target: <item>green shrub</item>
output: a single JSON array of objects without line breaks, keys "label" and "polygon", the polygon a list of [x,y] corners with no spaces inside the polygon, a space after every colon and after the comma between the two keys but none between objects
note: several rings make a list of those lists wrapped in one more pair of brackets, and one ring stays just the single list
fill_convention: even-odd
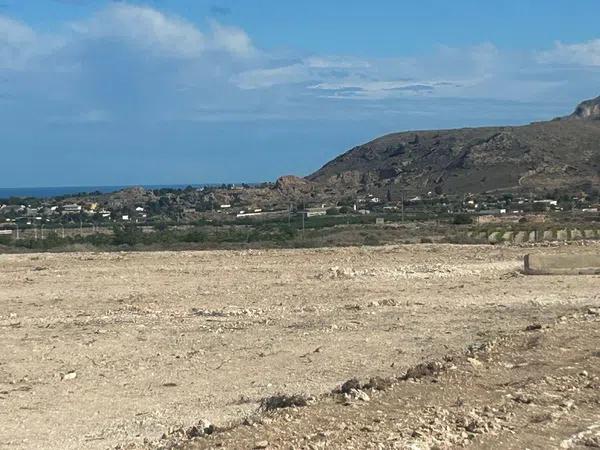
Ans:
[{"label": "green shrub", "polygon": [[468,214],[455,214],[453,218],[453,224],[458,225],[472,224],[473,222],[473,217]]}]

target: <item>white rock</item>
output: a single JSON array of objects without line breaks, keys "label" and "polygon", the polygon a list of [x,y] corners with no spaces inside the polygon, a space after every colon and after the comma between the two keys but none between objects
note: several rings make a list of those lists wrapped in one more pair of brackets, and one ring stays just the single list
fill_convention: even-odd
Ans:
[{"label": "white rock", "polygon": [[77,377],[77,373],[75,371],[71,371],[65,374],[61,374],[61,379],[64,380],[71,380],[76,378]]}]

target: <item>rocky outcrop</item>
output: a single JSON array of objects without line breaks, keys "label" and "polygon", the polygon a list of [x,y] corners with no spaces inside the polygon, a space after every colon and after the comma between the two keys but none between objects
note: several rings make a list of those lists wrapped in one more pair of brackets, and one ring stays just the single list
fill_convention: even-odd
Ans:
[{"label": "rocky outcrop", "polygon": [[505,190],[516,192],[520,190],[549,190],[557,188],[580,190],[600,183],[600,119],[600,97],[581,103],[572,115],[554,120],[521,126],[469,128],[449,130],[415,131],[390,134],[354,148],[336,158],[306,178],[334,192],[352,194],[363,192],[400,199],[401,191],[420,193],[429,192],[455,194]]},{"label": "rocky outcrop", "polygon": [[597,98],[585,101],[579,104],[576,109],[572,116],[576,118],[587,120],[600,120],[600,96]]},{"label": "rocky outcrop", "polygon": [[277,179],[274,188],[282,193],[287,193],[302,192],[306,193],[312,191],[315,187],[313,183],[306,179],[299,177],[291,175],[286,175],[288,176],[283,176]]}]

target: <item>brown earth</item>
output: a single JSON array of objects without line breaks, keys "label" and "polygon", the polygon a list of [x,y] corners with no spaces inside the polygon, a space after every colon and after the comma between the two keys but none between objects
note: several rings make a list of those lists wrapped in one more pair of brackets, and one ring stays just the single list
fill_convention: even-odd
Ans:
[{"label": "brown earth", "polygon": [[[424,360],[439,360],[450,354],[460,355],[468,345],[513,335],[533,323],[545,323],[599,304],[600,276],[563,276],[529,277],[519,274],[524,252],[598,252],[598,245],[540,248],[434,245],[295,250],[0,255],[0,448],[68,448],[163,447],[178,443],[176,429],[187,429],[205,418],[219,427],[229,427],[248,417],[251,423],[262,399],[280,393],[310,395],[321,399],[307,409],[287,410],[271,424],[233,428],[229,435],[217,433],[192,443],[201,446],[221,445],[244,449],[266,439],[272,447],[289,440],[301,448],[317,423],[348,422],[356,410],[356,425],[381,415],[426,420],[424,404],[451,411],[430,414],[452,422],[460,410],[449,409],[448,402],[464,385],[477,394],[472,402],[463,394],[465,405],[484,405],[486,384],[505,375],[487,358],[512,359],[511,353],[475,355],[492,375],[474,378],[457,356],[456,368],[438,377],[458,377],[447,384],[450,397],[429,397],[445,383],[401,383],[360,406],[340,406],[335,397],[320,397],[350,378],[393,377]],[[597,322],[569,319],[557,341],[570,351],[558,352],[557,362],[533,363],[507,372],[528,374],[533,380],[578,362],[593,380],[595,371],[586,352],[597,343]],[[388,431],[387,421],[360,430],[354,449],[382,441],[377,429]],[[579,431],[592,424],[578,397],[570,413]],[[338,428],[323,431],[332,448],[351,448]],[[550,332],[538,331],[541,349],[553,345]],[[437,436],[406,421],[406,428],[433,439]],[[424,398],[423,403],[407,400],[402,392],[409,385],[413,397]],[[392,405],[369,409],[398,392]],[[500,411],[500,393],[487,405]],[[289,428],[280,425],[286,413],[291,416]],[[514,351],[516,365],[527,356]],[[477,417],[496,413],[476,410]],[[505,394],[518,395],[512,386]]]}]

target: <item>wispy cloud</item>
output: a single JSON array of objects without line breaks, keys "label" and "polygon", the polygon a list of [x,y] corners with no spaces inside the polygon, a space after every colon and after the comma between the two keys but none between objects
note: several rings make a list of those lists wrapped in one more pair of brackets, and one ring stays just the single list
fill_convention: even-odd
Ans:
[{"label": "wispy cloud", "polygon": [[[589,90],[589,96],[595,95],[597,72],[592,77],[588,72],[600,68],[600,39],[570,44],[549,44],[549,48],[520,52],[507,52],[487,43],[463,48],[440,46],[421,56],[372,58],[349,55],[307,54],[292,50],[273,51],[257,48],[249,34],[240,27],[212,19],[202,28],[190,21],[155,8],[123,2],[113,2],[86,18],[60,27],[54,34],[42,33],[6,15],[0,15],[0,77],[6,80],[3,89],[20,102],[22,114],[59,123],[104,123],[121,119],[146,121],[177,120],[210,121],[310,118],[353,118],[383,114],[416,114],[425,103],[423,114],[430,114],[447,99],[469,101],[469,112],[477,102],[483,111],[492,102],[547,104],[549,98],[571,100]],[[211,13],[225,19],[228,14],[213,7]]]},{"label": "wispy cloud", "polygon": [[585,66],[600,66],[600,39],[596,39],[581,43],[566,44],[559,41],[555,43],[554,48],[544,51],[539,52],[537,60],[541,63],[548,64],[563,64]]}]

